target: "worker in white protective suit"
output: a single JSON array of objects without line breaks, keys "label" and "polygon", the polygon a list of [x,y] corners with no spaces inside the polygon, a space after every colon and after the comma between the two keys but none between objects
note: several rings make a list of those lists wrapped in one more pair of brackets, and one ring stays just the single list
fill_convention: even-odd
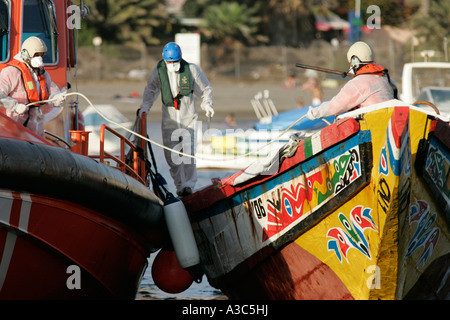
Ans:
[{"label": "worker in white protective suit", "polygon": [[397,89],[390,79],[387,69],[374,63],[374,54],[372,49],[366,42],[358,41],[349,48],[347,55],[348,62],[350,63],[350,69],[349,73],[356,75],[349,81],[345,85],[335,97],[315,108],[310,107],[306,116],[311,120],[337,115],[350,110],[367,106],[397,98]]},{"label": "worker in white protective suit", "polygon": [[51,103],[55,107],[59,107],[65,99],[65,93],[61,92],[57,85],[52,81],[50,76],[44,69],[43,56],[47,53],[47,48],[44,42],[40,38],[32,36],[25,40],[22,45],[21,51],[9,62],[7,67],[0,72],[0,106],[6,109],[6,114],[10,117],[22,124],[38,135],[44,138],[44,117],[40,109],[39,104],[27,106],[29,103],[52,99]]},{"label": "worker in white protective suit", "polygon": [[[142,104],[138,112],[139,117],[143,112],[148,113],[161,91],[162,104],[162,137],[164,146],[191,155],[195,155],[195,128],[198,116],[195,106],[194,95],[201,98],[201,108],[209,119],[214,115],[212,88],[206,76],[200,67],[192,63],[189,63],[182,59],[182,53],[180,47],[175,42],[170,42],[163,48],[162,58],[152,72],[145,87]],[[177,195],[181,197],[191,194],[197,180],[197,175],[195,159],[164,149],[165,158],[170,168],[170,172],[175,184]]]}]

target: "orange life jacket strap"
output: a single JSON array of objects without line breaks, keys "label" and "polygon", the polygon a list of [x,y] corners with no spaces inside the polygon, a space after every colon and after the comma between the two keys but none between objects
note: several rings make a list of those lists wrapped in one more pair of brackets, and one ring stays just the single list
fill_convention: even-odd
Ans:
[{"label": "orange life jacket strap", "polygon": [[389,83],[393,91],[394,98],[398,100],[398,90],[394,83],[391,80],[387,69],[379,65],[374,63],[370,63],[370,64],[365,65],[358,69],[356,73],[356,76],[364,74],[376,75],[380,75],[381,76],[386,75]]},{"label": "orange life jacket strap", "polygon": [[15,67],[21,71],[22,78],[29,102],[35,102],[43,100],[47,100],[49,97],[49,93],[47,89],[47,85],[45,76],[45,72],[39,75],[38,74],[38,79],[40,87],[40,93],[36,88],[32,73],[31,72],[26,64],[18,60],[14,59],[7,65]]}]

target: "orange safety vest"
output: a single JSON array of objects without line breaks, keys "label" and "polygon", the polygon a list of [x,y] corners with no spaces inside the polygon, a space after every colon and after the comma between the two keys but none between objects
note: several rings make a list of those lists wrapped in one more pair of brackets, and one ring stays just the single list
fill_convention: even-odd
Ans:
[{"label": "orange safety vest", "polygon": [[27,65],[23,62],[14,59],[7,65],[15,67],[20,70],[29,102],[35,102],[49,99],[49,93],[47,89],[47,86],[45,74],[45,69],[44,72],[38,75],[38,79],[40,87],[40,93],[36,88],[34,80],[30,70]]},{"label": "orange safety vest", "polygon": [[370,64],[365,65],[358,69],[356,73],[356,75],[366,74],[379,75],[383,75],[389,71],[385,68],[379,65],[374,63],[370,63]]},{"label": "orange safety vest", "polygon": [[387,69],[379,65],[374,63],[370,63],[370,64],[365,65],[360,68],[356,71],[356,76],[364,74],[377,75],[386,75],[388,80],[389,84],[393,90],[394,97],[398,100],[398,91],[395,85],[391,80]]}]

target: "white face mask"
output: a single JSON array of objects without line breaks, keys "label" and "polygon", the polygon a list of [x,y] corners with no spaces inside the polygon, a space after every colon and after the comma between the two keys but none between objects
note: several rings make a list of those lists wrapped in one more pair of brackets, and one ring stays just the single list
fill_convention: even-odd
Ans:
[{"label": "white face mask", "polygon": [[40,68],[44,65],[43,61],[43,57],[42,56],[39,56],[31,58],[30,63],[30,65],[34,68]]},{"label": "white face mask", "polygon": [[174,62],[176,63],[172,63],[168,64],[170,63],[167,64],[167,68],[169,72],[178,72],[180,68],[180,62]]}]

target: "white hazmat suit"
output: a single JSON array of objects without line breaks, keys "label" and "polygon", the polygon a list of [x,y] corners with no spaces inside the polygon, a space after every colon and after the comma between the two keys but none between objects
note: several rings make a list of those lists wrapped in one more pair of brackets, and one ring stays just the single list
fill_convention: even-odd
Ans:
[{"label": "white hazmat suit", "polygon": [[[44,139],[44,117],[40,113],[38,108],[25,108],[25,105],[29,103],[29,102],[20,70],[12,66],[8,66],[0,72],[0,105],[6,109],[6,115],[22,124],[29,119],[26,127]],[[58,97],[62,97],[52,104],[54,105],[58,105],[63,101],[63,96],[57,85],[52,81],[48,72],[45,72],[45,80],[49,94],[49,100]],[[33,78],[35,79],[34,84],[39,92],[40,85],[35,71],[30,68]],[[20,53],[13,58],[24,63]]]},{"label": "white hazmat suit", "polygon": [[340,114],[356,107],[359,108],[394,99],[394,92],[386,76],[376,75],[360,75],[347,82],[337,95],[329,101],[323,102],[318,108],[311,108],[307,116],[312,120]]},{"label": "white hazmat suit", "polygon": [[[191,84],[192,92],[188,95],[180,97],[180,101],[178,110],[172,106],[162,105],[162,134],[163,144],[167,147],[188,154],[194,155],[196,142],[195,137],[195,132],[198,115],[195,106],[195,100],[194,95],[201,99],[201,109],[205,111],[207,116],[213,117],[214,113],[213,105],[212,88],[206,76],[200,67],[192,63],[188,63],[191,76]],[[197,178],[195,159],[177,154],[165,149],[164,150],[165,157],[170,168],[170,172],[175,184],[178,195],[186,195],[190,193],[196,184]],[[162,86],[157,66],[155,67],[150,76],[144,91],[143,102],[139,110],[139,116],[143,112],[148,113],[162,90]],[[172,96],[176,97],[180,91],[180,80],[179,71],[176,71],[171,68],[167,68],[167,72]],[[185,191],[191,189],[187,193]]]},{"label": "white hazmat suit", "polygon": [[374,63],[374,52],[370,45],[362,41],[357,41],[349,49],[347,53],[347,59],[350,64],[350,72],[356,75],[349,81],[331,101],[326,101],[316,108],[310,108],[306,116],[311,120],[337,115],[355,108],[360,108],[390,100],[396,98],[397,94],[397,89],[395,85],[391,80],[387,69]]}]

